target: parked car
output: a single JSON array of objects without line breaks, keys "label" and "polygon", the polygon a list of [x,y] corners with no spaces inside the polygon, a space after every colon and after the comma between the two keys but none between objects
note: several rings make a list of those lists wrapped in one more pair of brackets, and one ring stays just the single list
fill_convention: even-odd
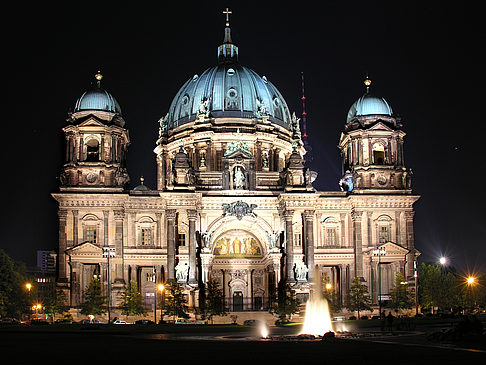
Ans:
[{"label": "parked car", "polygon": [[139,325],[150,325],[155,323],[151,320],[145,319],[141,319],[143,320],[138,320],[134,322],[134,324]]},{"label": "parked car", "polygon": [[131,323],[129,323],[124,320],[116,319],[118,320],[113,321],[113,324],[117,325],[118,324],[124,325],[129,324]]},{"label": "parked car", "polygon": [[334,321],[344,321],[345,319],[345,317],[343,316],[336,316],[331,319]]},{"label": "parked car", "polygon": [[243,323],[244,326],[250,326],[252,327],[256,326],[265,325],[267,324],[263,321],[259,320],[245,320]]}]

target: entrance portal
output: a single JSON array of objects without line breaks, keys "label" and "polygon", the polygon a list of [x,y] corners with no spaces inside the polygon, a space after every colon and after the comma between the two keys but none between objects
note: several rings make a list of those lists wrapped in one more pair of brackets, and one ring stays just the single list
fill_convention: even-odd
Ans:
[{"label": "entrance portal", "polygon": [[233,293],[233,311],[235,312],[239,312],[243,311],[243,295],[241,291],[237,291]]}]

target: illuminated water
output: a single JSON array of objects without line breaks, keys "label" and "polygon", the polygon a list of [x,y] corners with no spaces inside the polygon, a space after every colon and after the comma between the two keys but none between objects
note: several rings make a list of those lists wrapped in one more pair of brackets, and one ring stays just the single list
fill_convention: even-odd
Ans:
[{"label": "illuminated water", "polygon": [[308,334],[316,336],[322,336],[327,332],[332,331],[332,326],[328,302],[322,295],[322,289],[320,277],[317,271],[314,276],[313,290],[311,292],[310,297],[306,304],[306,310],[304,324],[303,328],[300,334]]}]

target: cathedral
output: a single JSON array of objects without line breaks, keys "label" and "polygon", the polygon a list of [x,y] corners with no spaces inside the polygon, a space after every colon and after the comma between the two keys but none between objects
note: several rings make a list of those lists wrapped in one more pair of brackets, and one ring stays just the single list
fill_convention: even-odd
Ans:
[{"label": "cathedral", "polygon": [[307,164],[300,119],[290,112],[284,98],[271,81],[238,62],[238,48],[233,41],[227,14],[223,43],[218,47],[216,65],[188,79],[175,96],[166,115],[153,127],[158,136],[154,149],[157,186],[152,189],[142,182],[130,191],[126,162],[130,141],[127,124],[115,97],[101,87],[102,75],[98,71],[93,87],[78,97],[63,129],[65,140],[65,159],[61,170],[59,191],[51,194],[58,204],[59,231],[58,284],[68,295],[70,305],[75,308],[83,302],[84,291],[93,276],[100,277],[111,308],[118,305],[129,281],[137,282],[147,309],[154,308],[157,284],[176,279],[183,287],[191,310],[197,312],[201,292],[209,279],[219,284],[230,312],[268,310],[270,297],[281,280],[288,282],[302,303],[307,299],[315,276],[326,276],[342,303],[354,277],[368,286],[373,305],[387,299],[397,273],[412,278],[417,252],[414,247],[413,205],[420,198],[411,192],[411,172],[404,165],[404,127],[384,98],[371,95],[369,78],[365,81],[366,91],[350,108],[340,136],[336,136],[342,159],[342,179],[336,182],[337,191],[316,191],[312,184],[318,175]]}]

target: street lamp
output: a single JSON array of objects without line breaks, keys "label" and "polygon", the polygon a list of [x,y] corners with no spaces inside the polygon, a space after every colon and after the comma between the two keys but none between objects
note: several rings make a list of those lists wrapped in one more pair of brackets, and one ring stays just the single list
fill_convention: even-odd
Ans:
[{"label": "street lamp", "polygon": [[440,256],[439,263],[443,266],[447,264],[447,258],[443,256],[441,258]]},{"label": "street lamp", "polygon": [[111,304],[111,299],[110,270],[110,258],[116,256],[115,252],[115,248],[107,246],[105,246],[101,249],[103,249],[103,257],[107,257],[107,282],[108,304],[108,322],[110,325],[111,321],[111,314],[110,310]]},{"label": "street lamp", "polygon": [[382,316],[382,305],[381,301],[382,297],[381,288],[381,256],[385,256],[386,252],[386,248],[382,246],[380,246],[372,251],[373,255],[378,257],[378,268],[379,294],[378,299],[379,309],[380,319]]},{"label": "street lamp", "polygon": [[[157,286],[157,290],[160,291],[162,296],[161,301],[161,313],[160,320],[162,323],[163,319],[164,299],[164,292],[165,286],[161,283]],[[156,321],[155,322],[156,324]]]}]

